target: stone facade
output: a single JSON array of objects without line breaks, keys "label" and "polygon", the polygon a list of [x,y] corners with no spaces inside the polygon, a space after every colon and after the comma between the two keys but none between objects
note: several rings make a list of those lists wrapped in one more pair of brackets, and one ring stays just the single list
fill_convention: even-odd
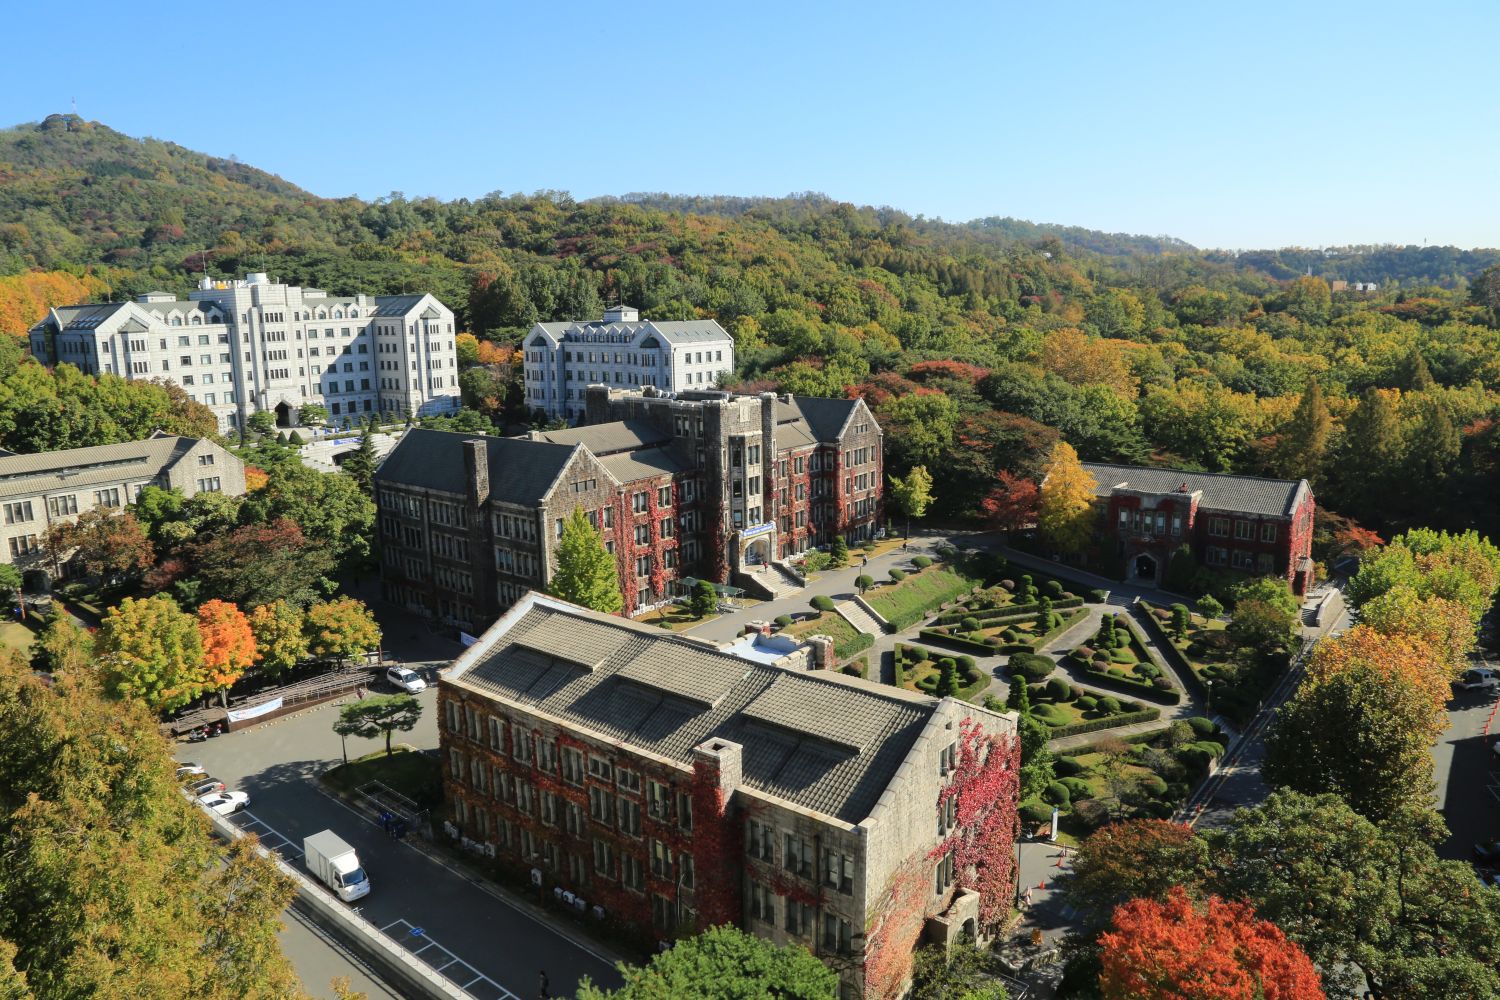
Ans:
[{"label": "stone facade", "polygon": [[[839,973],[844,997],[892,998],[901,994],[918,938],[952,941],[964,929],[982,940],[1009,904],[1015,801],[1013,780],[961,809],[954,793],[963,782],[961,747],[974,747],[993,773],[1015,775],[1015,718],[951,699],[938,700],[822,671],[810,674],[747,664],[693,642],[529,594],[461,656],[439,686],[442,763],[450,834],[513,878],[636,937],[663,942],[726,921],[776,942],[804,944]],[[996,871],[990,881],[954,861],[982,827]],[[978,885],[987,887],[989,908],[981,908]],[[959,827],[959,815],[973,816],[973,830]],[[722,686],[712,690],[713,678],[726,668]]]},{"label": "stone facade", "polygon": [[203,279],[186,302],[162,292],[145,293],[132,302],[55,308],[29,332],[31,354],[49,364],[70,363],[89,374],[112,373],[131,379],[169,379],[216,413],[222,431],[241,426],[251,412],[274,411],[282,427],[295,425],[299,407],[312,402],[327,406],[332,424],[345,427],[368,415],[435,414],[454,411],[460,406],[453,312],[431,295],[333,297],[320,290],[271,282],[264,273],[251,273],[243,280]]},{"label": "stone facade", "polygon": [[524,378],[528,405],[552,418],[576,422],[585,415],[585,386],[599,384],[640,389],[648,386],[671,392],[709,389],[734,370],[734,345],[731,336],[712,320],[672,321],[640,320],[638,311],[627,306],[610,307],[599,321],[537,323],[526,336],[524,352]]},{"label": "stone facade", "polygon": [[222,492],[235,497],[245,493],[244,465],[239,458],[211,440],[159,434],[142,441],[27,455],[0,456],[0,560],[24,569],[66,575],[66,560],[56,566],[42,547],[42,538],[53,524],[73,521],[80,515],[101,506],[119,510],[136,499],[146,485],[178,490],[187,498],[202,492]]},{"label": "stone facade", "polygon": [[[563,522],[576,508],[585,511],[614,557],[627,615],[673,597],[676,583],[690,575],[723,583],[765,564],[797,554],[841,535],[852,544],[872,537],[879,528],[883,484],[880,428],[862,401],[701,393],[620,392],[593,385],[587,399],[589,425],[568,430],[535,432],[523,439],[488,439],[483,449],[458,434],[411,430],[376,475],[385,598],[468,631],[486,626],[529,589],[544,589],[552,577]],[[451,537],[461,518],[462,544]]]}]

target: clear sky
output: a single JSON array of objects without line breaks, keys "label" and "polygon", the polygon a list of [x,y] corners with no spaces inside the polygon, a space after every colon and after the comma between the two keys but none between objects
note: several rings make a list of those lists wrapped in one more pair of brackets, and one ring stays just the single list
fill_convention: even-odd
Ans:
[{"label": "clear sky", "polygon": [[320,195],[475,197],[491,191],[567,190],[580,198],[637,191],[775,196],[804,190],[956,221],[994,215],[1136,233],[1174,235],[1201,246],[1238,248],[1380,242],[1500,246],[1500,205],[1493,184],[1500,161],[1500,2],[1229,2],[844,3],[700,0],[680,3],[454,2],[450,0],[207,4],[30,1],[6,12],[11,54],[0,65],[0,124],[36,121],[77,101],[80,114],[132,135],[149,135],[265,168]]}]

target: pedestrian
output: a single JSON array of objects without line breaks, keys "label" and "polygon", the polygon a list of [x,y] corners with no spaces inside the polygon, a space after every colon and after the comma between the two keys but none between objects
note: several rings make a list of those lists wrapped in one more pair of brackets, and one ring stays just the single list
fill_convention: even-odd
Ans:
[{"label": "pedestrian", "polygon": [[1033,889],[1028,887],[1023,896],[1023,907],[1029,909],[1032,903]]},{"label": "pedestrian", "polygon": [[544,969],[539,972],[539,997],[543,1000],[547,1000],[551,997],[548,977]]},{"label": "pedestrian", "polygon": [[862,557],[861,566],[862,569],[866,567],[868,563],[868,555]]}]

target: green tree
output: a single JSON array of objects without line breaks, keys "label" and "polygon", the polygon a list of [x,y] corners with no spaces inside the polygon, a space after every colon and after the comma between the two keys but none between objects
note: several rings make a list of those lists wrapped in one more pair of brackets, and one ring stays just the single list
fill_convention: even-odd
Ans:
[{"label": "green tree", "polygon": [[830,558],[829,563],[830,568],[840,568],[848,565],[849,553],[847,542],[841,534],[836,534],[830,546],[829,553]]},{"label": "green tree", "polygon": [[347,570],[369,558],[375,515],[375,505],[353,478],[337,473],[323,473],[296,462],[285,462],[272,467],[266,487],[245,496],[241,519],[269,524],[280,518],[288,518],[299,526],[311,546],[328,551],[339,567]]},{"label": "green tree", "polygon": [[677,941],[671,949],[657,954],[644,966],[617,965],[625,984],[619,990],[601,990],[586,979],[576,993],[577,1000],[786,1000],[832,1000],[838,988],[837,975],[798,943],[779,947],[766,940],[726,924]]},{"label": "green tree", "polygon": [[397,731],[410,732],[420,719],[422,706],[415,696],[404,693],[388,695],[373,695],[342,707],[333,727],[335,733],[344,737],[352,736],[369,739],[384,738],[386,755],[392,754],[392,734]]},{"label": "green tree", "polygon": [[718,607],[718,596],[713,584],[706,580],[698,580],[695,584],[689,599],[689,610],[699,619],[703,619],[715,613]]},{"label": "green tree", "polygon": [[261,436],[266,436],[276,432],[276,415],[272,411],[261,410],[250,415],[245,422],[248,429]]},{"label": "green tree", "polygon": [[1367,512],[1379,512],[1381,503],[1392,494],[1389,488],[1392,484],[1405,450],[1404,438],[1393,392],[1372,387],[1365,392],[1356,408],[1345,420],[1336,464],[1335,493],[1341,502],[1340,509],[1363,518]]},{"label": "green tree", "polygon": [[314,656],[326,658],[349,659],[357,658],[367,652],[379,650],[382,636],[381,630],[374,616],[360,600],[346,597],[312,604],[307,610],[304,619],[304,630],[307,637],[309,652]]},{"label": "green tree", "polygon": [[309,656],[309,649],[304,627],[304,614],[298,606],[285,600],[278,600],[254,609],[250,615],[250,626],[256,642],[256,658],[259,669],[268,675],[277,676],[290,670]]},{"label": "green tree", "polygon": [[939,663],[939,677],[934,692],[937,697],[947,697],[956,695],[959,688],[956,675],[956,665],[951,657],[944,657]]},{"label": "green tree", "polygon": [[945,394],[913,394],[898,397],[880,409],[881,425],[885,432],[891,463],[894,467],[940,466],[953,447],[959,416],[957,404]]},{"label": "green tree", "polygon": [[939,946],[924,946],[915,952],[912,971],[912,988],[908,1000],[1008,1000],[1009,995],[996,976],[1001,971],[989,950],[971,946],[970,942],[960,941],[950,952]]},{"label": "green tree", "polygon": [[367,423],[361,434],[358,449],[346,458],[341,468],[342,472],[353,479],[358,485],[361,492],[368,497],[373,497],[373,477],[378,463],[373,441],[374,426]]},{"label": "green tree", "polygon": [[327,423],[329,412],[326,406],[316,403],[307,403],[298,408],[298,422],[304,426],[317,427]]},{"label": "green tree", "polygon": [[1116,907],[1134,898],[1163,901],[1174,886],[1197,898],[1211,869],[1208,846],[1188,825],[1153,819],[1134,819],[1107,825],[1086,837],[1072,860],[1071,870],[1062,881],[1064,893],[1071,905],[1081,913],[1086,927],[1096,930],[1106,925]]},{"label": "green tree", "polygon": [[0,604],[8,605],[16,602],[22,592],[23,578],[19,569],[10,564],[0,564]]},{"label": "green tree", "polygon": [[1272,455],[1272,468],[1277,476],[1294,479],[1306,479],[1316,485],[1320,483],[1323,466],[1329,445],[1333,422],[1318,381],[1310,378],[1297,405],[1288,422],[1280,431]]},{"label": "green tree", "polygon": [[187,561],[200,585],[197,592],[200,598],[216,597],[252,608],[282,600],[304,605],[332,587],[327,578],[335,569],[332,554],[305,536],[295,521],[284,517],[268,524],[250,524],[193,544],[185,549]]},{"label": "green tree", "polygon": [[95,639],[98,661],[106,691],[120,698],[138,698],[154,711],[167,711],[184,706],[202,694],[207,679],[204,666],[202,641],[195,616],[180,609],[172,598],[162,593],[145,599],[127,598],[106,614]]},{"label": "green tree", "polygon": [[1264,652],[1295,645],[1300,631],[1300,606],[1284,580],[1273,577],[1260,577],[1245,581],[1237,586],[1234,591],[1235,605],[1228,628],[1230,635],[1240,644]]},{"label": "green tree", "polygon": [[911,520],[924,517],[933,500],[932,486],[933,481],[925,466],[919,465],[912,468],[905,478],[890,476],[889,498],[895,506],[907,519],[907,533],[909,537]]},{"label": "green tree", "polygon": [[1059,442],[1055,448],[1040,490],[1038,517],[1039,528],[1050,544],[1065,554],[1081,553],[1092,538],[1096,517],[1094,501],[1095,485],[1092,476],[1083,469],[1073,448],[1065,442]]},{"label": "green tree", "polygon": [[74,522],[58,521],[46,531],[43,541],[55,565],[76,564],[89,576],[98,580],[105,586],[113,586],[142,573],[154,563],[155,552],[141,524],[128,512],[122,513],[109,507],[97,507],[82,514]]},{"label": "green tree", "polygon": [[617,613],[622,611],[623,603],[614,556],[605,549],[599,533],[590,523],[581,508],[577,508],[565,521],[558,547],[557,566],[549,586],[549,592],[559,598],[600,612]]},{"label": "green tree", "polygon": [[93,668],[95,637],[67,613],[54,610],[47,624],[34,641],[32,650],[33,660],[39,663],[47,670],[54,673],[76,672]]},{"label": "green tree", "polygon": [[1356,811],[1377,821],[1406,807],[1428,808],[1434,792],[1433,766],[1428,737],[1433,704],[1425,693],[1402,679],[1356,663],[1315,685],[1304,685],[1278,711],[1266,738],[1266,757],[1262,770],[1267,783],[1312,795],[1336,793]]}]

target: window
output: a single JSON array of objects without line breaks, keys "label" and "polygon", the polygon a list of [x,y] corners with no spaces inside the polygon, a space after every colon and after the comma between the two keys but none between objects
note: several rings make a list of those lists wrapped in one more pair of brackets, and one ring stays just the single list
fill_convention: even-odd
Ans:
[{"label": "window", "polygon": [[693,859],[688,853],[682,853],[678,859],[678,884],[684,888],[693,888],[695,880]]},{"label": "window", "polygon": [[693,827],[692,800],[691,795],[681,791],[678,795],[678,826],[685,831],[691,831]]},{"label": "window", "polygon": [[672,502],[672,491],[670,486],[663,486],[658,489],[658,504],[663,507],[670,506]]},{"label": "window", "polygon": [[571,747],[563,747],[561,756],[562,764],[562,776],[569,784],[581,785],[583,780],[583,755],[581,751]]},{"label": "window", "polygon": [[1275,574],[1275,558],[1273,554],[1269,553],[1258,553],[1256,557],[1256,569],[1258,573],[1265,575]]},{"label": "window", "polygon": [[845,955],[851,954],[852,948],[852,930],[850,922],[832,913],[824,913],[824,929],[822,946],[825,951]]},{"label": "window", "polygon": [[634,540],[636,545],[646,545],[650,543],[650,529],[648,525],[642,524],[634,526]]},{"label": "window", "polygon": [[667,879],[672,877],[673,852],[669,846],[660,840],[652,839],[650,843],[650,867],[652,874],[660,878]]},{"label": "window", "polygon": [[1276,541],[1277,537],[1277,525],[1273,523],[1264,523],[1261,525],[1260,538],[1261,542],[1272,543]]},{"label": "window", "polygon": [[674,906],[671,900],[658,894],[652,894],[652,914],[653,926],[663,930],[669,930],[675,927],[677,922]]},{"label": "window", "polygon": [[11,524],[34,520],[33,506],[31,500],[22,502],[8,503],[4,504],[4,523]]},{"label": "window", "polygon": [[949,851],[943,857],[936,867],[935,876],[935,891],[942,894],[954,881],[955,860],[953,852]]},{"label": "window", "polygon": [[1254,536],[1254,523],[1238,519],[1235,523],[1234,537],[1238,540],[1251,540]]},{"label": "window", "polygon": [[540,796],[540,817],[545,826],[555,827],[559,824],[560,808],[561,801],[553,792],[542,792]]},{"label": "window", "polygon": [[1221,517],[1210,517],[1208,525],[1208,534],[1217,537],[1228,537],[1229,533],[1229,519]]},{"label": "window", "polygon": [[633,837],[639,837],[641,833],[641,804],[637,801],[620,795],[617,800],[618,812],[618,825],[621,832]]},{"label": "window", "polygon": [[30,555],[38,550],[40,546],[36,535],[26,535],[9,538],[9,549],[12,557],[18,557]]},{"label": "window", "polygon": [[584,829],[584,819],[582,807],[576,803],[568,802],[566,806],[564,820],[566,832],[574,836],[582,836]]},{"label": "window", "polygon": [[607,878],[614,878],[615,858],[615,853],[611,844],[596,837],[593,842],[594,870]]},{"label": "window", "polygon": [[783,863],[786,870],[805,877],[810,877],[813,872],[813,862],[811,845],[806,839],[787,833],[784,837],[785,853]]},{"label": "window", "polygon": [[607,791],[592,785],[588,790],[589,804],[589,812],[591,819],[606,825],[612,825],[613,819],[613,798]]},{"label": "window", "polygon": [[591,776],[606,782],[613,782],[614,769],[612,764],[608,759],[590,754],[588,761],[588,771]]},{"label": "window", "polygon": [[512,723],[511,730],[512,747],[511,751],[513,758],[522,763],[529,763],[531,759],[531,734],[519,723]]},{"label": "window", "polygon": [[775,895],[769,887],[752,880],[749,887],[750,905],[750,913],[753,918],[775,925]]},{"label": "window", "polygon": [[106,489],[95,491],[96,505],[117,508],[121,507],[120,498],[120,493],[118,488],[110,488]]},{"label": "window", "polygon": [[771,827],[753,819],[748,822],[747,852],[751,857],[770,862],[774,862],[774,833]]},{"label": "window", "polygon": [[[852,894],[854,861],[852,856],[829,848],[824,848],[824,885],[846,894]],[[949,796],[949,801],[953,800],[956,796]]]},{"label": "window", "polygon": [[78,510],[76,495],[68,495],[48,498],[48,513],[53,517],[76,514]]},{"label": "window", "polygon": [[616,773],[616,780],[619,787],[625,790],[637,793],[641,792],[641,776],[637,773],[620,767]]},{"label": "window", "polygon": [[1253,569],[1255,564],[1255,554],[1251,552],[1237,549],[1231,553],[1233,568],[1247,571]]},{"label": "window", "polygon": [[650,818],[663,821],[669,813],[671,789],[666,785],[653,780],[647,780],[647,813]]},{"label": "window", "polygon": [[537,767],[541,770],[548,773],[556,773],[557,763],[556,740],[542,739],[537,742]]},{"label": "window", "polygon": [[620,857],[621,865],[621,880],[625,887],[637,891],[643,890],[645,885],[644,867],[639,858],[628,853],[622,853]]},{"label": "window", "polygon": [[785,901],[785,929],[791,934],[799,936],[806,936],[811,935],[815,932],[814,913],[813,908],[807,904],[790,898]]},{"label": "window", "polygon": [[221,481],[219,477],[209,477],[197,479],[197,488],[199,492],[221,492]]},{"label": "window", "polygon": [[585,859],[577,855],[568,854],[568,876],[571,884],[580,888],[588,884],[588,874]]},{"label": "window", "polygon": [[649,506],[648,501],[648,494],[645,491],[632,493],[632,511],[635,513],[643,513],[647,511]]}]

